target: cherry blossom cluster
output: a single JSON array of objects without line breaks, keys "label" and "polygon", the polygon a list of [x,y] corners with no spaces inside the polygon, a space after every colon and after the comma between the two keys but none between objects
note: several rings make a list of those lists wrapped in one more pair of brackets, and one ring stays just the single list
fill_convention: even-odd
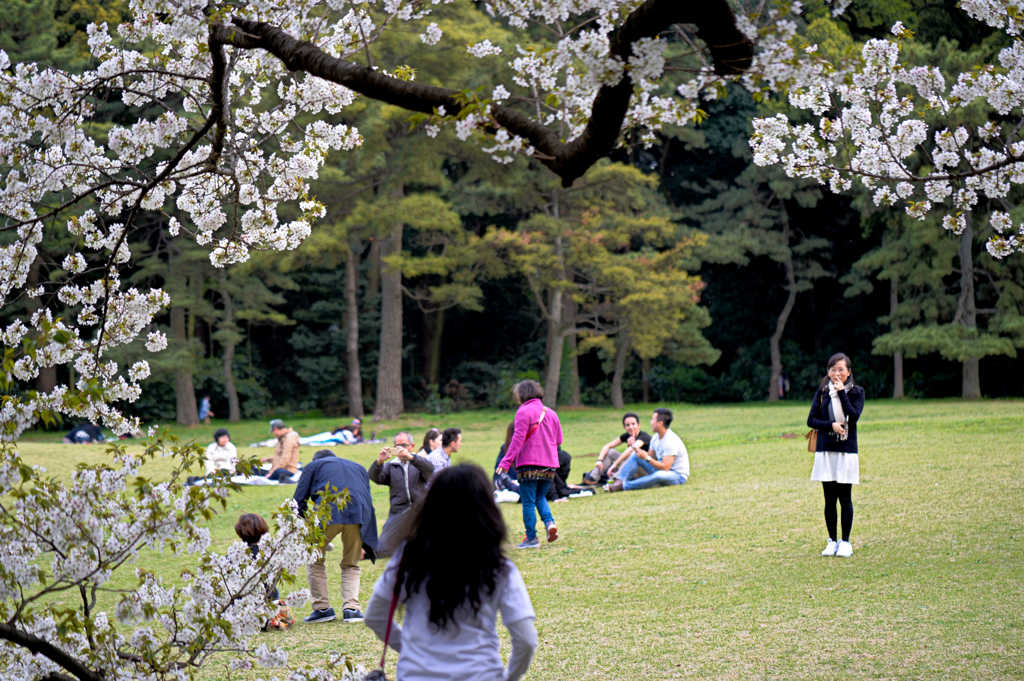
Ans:
[{"label": "cherry blossom cluster", "polygon": [[[692,98],[670,96],[662,91],[666,43],[660,38],[645,39],[633,44],[633,54],[626,62],[610,53],[609,34],[619,26],[626,15],[642,3],[636,0],[577,0],[570,2],[535,2],[528,0],[501,0],[489,4],[490,10],[515,30],[541,22],[560,38],[553,46],[524,41],[514,46],[514,52],[507,55],[487,41],[469,47],[469,51],[474,57],[501,59],[510,67],[509,82],[504,84],[494,101],[502,101],[509,96],[508,85],[516,99],[529,101],[538,113],[539,122],[557,129],[565,140],[573,140],[582,133],[590,117],[595,94],[602,85],[615,85],[626,72],[631,76],[635,94],[628,110],[624,127],[641,130],[648,141],[653,141],[653,131],[667,125],[685,125],[693,122],[697,108]],[[507,162],[507,153],[532,153],[532,148],[509,136],[488,150],[500,161]],[[586,27],[574,32],[571,27],[580,22]]]},{"label": "cherry blossom cluster", "polygon": [[[246,260],[252,249],[288,250],[299,246],[326,209],[308,190],[330,150],[355,148],[362,142],[358,130],[319,118],[296,126],[297,115],[337,114],[354,100],[354,93],[343,87],[288,71],[279,61],[258,50],[236,50],[223,77],[223,114],[216,118],[209,38],[210,21],[234,14],[273,21],[335,54],[351,52],[376,30],[367,10],[338,2],[339,21],[327,21],[315,2],[255,3],[241,9],[234,3],[140,0],[129,3],[130,21],[119,26],[90,25],[87,39],[96,67],[78,74],[34,64],[13,64],[0,51],[0,166],[7,169],[0,184],[0,225],[16,236],[0,247],[0,305],[25,296],[39,312],[4,331],[2,344],[15,352],[3,366],[12,396],[0,410],[0,439],[13,440],[48,411],[106,425],[116,433],[139,432],[141,424],[125,417],[114,404],[135,401],[149,369],[145,362],[123,367],[109,359],[109,351],[146,334],[146,349],[155,353],[167,345],[163,334],[152,329],[153,321],[171,302],[162,290],[124,287],[119,270],[131,260],[130,240],[141,212],[166,222],[168,235],[189,237],[208,248],[215,267]],[[30,283],[44,235],[55,224],[65,223],[72,250],[61,261],[65,276]],[[131,125],[96,126],[95,96],[110,92],[138,115]],[[62,365],[74,367],[76,382],[42,394],[26,391],[42,369]],[[381,5],[396,16],[412,18],[417,3],[390,1]]]},{"label": "cherry blossom cluster", "polygon": [[[170,480],[158,481],[141,477],[146,462],[163,453],[163,443],[156,442],[143,455],[131,456],[117,450],[110,464],[79,467],[68,484],[44,477],[44,471],[27,465],[9,444],[0,449],[0,614],[18,634],[41,639],[32,652],[8,639],[0,643],[0,674],[5,678],[38,678],[46,674],[69,675],[60,654],[68,655],[103,679],[169,679],[190,677],[215,651],[233,652],[238,665],[280,667],[287,664],[287,652],[251,641],[267,618],[276,613],[276,605],[267,602],[267,587],[317,557],[310,547],[308,524],[296,514],[293,501],[283,506],[275,517],[277,527],[262,537],[255,558],[243,542],[235,542],[223,553],[211,552],[206,517],[230,495],[226,477],[213,478],[207,486],[183,487],[179,475],[197,460],[198,452],[171,448],[178,464]],[[173,583],[141,566],[144,552],[174,553],[182,563],[180,579]],[[117,571],[134,570],[138,584],[129,591],[111,581]],[[294,608],[308,599],[304,589],[285,596]],[[107,610],[97,603],[112,603]]]},{"label": "cherry blossom cluster", "polygon": [[[631,11],[643,4],[638,0],[574,0],[562,2],[537,2],[533,0],[497,0],[486,5],[490,12],[514,30],[540,24],[558,37],[552,46],[524,41],[507,50],[484,41],[468,47],[469,53],[478,58],[488,58],[510,69],[507,81],[495,88],[493,102],[525,101],[538,122],[555,130],[565,142],[580,137],[590,119],[595,96],[601,86],[614,85],[627,74],[634,90],[622,127],[638,133],[632,138],[646,144],[655,142],[657,132],[668,126],[686,126],[702,120],[701,103],[724,97],[727,83],[737,81],[752,91],[770,92],[793,89],[793,97],[820,103],[823,95],[819,85],[821,72],[831,66],[797,45],[799,2],[776,3],[753,8],[750,15],[737,14],[738,26],[756,45],[754,62],[742,77],[718,75],[709,59],[698,47],[701,42],[691,35],[695,48],[670,66],[686,76],[668,78],[667,39],[661,36],[639,39],[631,45],[631,55],[624,61],[611,53],[609,38]],[[499,132],[484,148],[497,162],[509,162],[514,154],[533,154],[534,148],[513,134]],[[486,111],[467,124],[463,118],[456,123],[459,138],[467,138],[473,127],[482,128],[494,125]],[[437,134],[436,126],[428,134]]]},{"label": "cherry blossom cluster", "polygon": [[[855,181],[870,193],[876,205],[900,206],[911,216],[920,220],[933,213],[939,216],[943,228],[960,235],[967,226],[971,213],[983,208],[982,204],[1007,205],[1012,190],[1024,183],[1024,140],[1019,137],[1024,115],[1024,43],[1019,36],[1020,3],[1012,0],[961,3],[970,15],[1005,31],[1012,39],[1010,45],[999,52],[997,61],[957,75],[951,83],[935,66],[903,64],[900,60],[901,42],[912,37],[901,22],[893,26],[891,39],[867,41],[856,64],[836,67],[823,64],[813,82],[803,78],[787,89],[789,105],[813,113],[814,122],[795,122],[782,114],[755,120],[751,144],[758,165],[780,164],[791,177],[811,179],[836,191],[848,191]],[[997,259],[1024,250],[1024,224],[1013,225],[1007,211],[995,211],[988,220],[993,229],[986,250]],[[979,127],[951,126],[943,121],[969,119],[964,110],[980,104],[986,107],[993,119]]]}]

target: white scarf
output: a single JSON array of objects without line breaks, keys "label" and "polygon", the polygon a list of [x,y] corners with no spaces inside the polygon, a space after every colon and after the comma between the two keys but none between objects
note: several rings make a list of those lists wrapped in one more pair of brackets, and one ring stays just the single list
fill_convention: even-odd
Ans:
[{"label": "white scarf", "polygon": [[[836,422],[847,424],[847,418],[845,414],[840,400],[838,396],[838,391],[830,381],[829,386],[829,392],[832,410]],[[848,431],[837,435],[839,440],[844,441],[847,439]]]}]

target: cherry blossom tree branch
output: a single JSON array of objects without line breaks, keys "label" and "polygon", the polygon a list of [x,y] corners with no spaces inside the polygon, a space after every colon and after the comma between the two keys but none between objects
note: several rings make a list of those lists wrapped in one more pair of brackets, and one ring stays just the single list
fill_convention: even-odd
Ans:
[{"label": "cherry blossom tree branch", "polygon": [[[332,56],[311,43],[299,40],[274,25],[234,17],[231,26],[222,24],[210,26],[211,48],[217,44],[247,49],[263,49],[278,57],[290,71],[301,71],[349,88],[368,97],[416,112],[434,114],[439,110],[454,113],[463,107],[458,90],[399,79],[376,69]],[[527,140],[534,146],[536,158],[562,179],[563,186],[568,187],[599,159],[607,155],[616,145],[635,85],[626,69],[617,83],[601,85],[592,104],[589,120],[582,134],[572,141],[562,142],[554,130],[507,105],[491,105],[491,116],[498,125]],[[695,24],[699,35],[707,45],[717,74],[740,74],[751,65],[754,45],[737,29],[733,12],[725,0],[709,0],[701,3],[679,2],[675,0],[648,0],[632,12],[620,27],[609,35],[610,53],[624,64],[631,57],[633,44],[642,39],[654,37],[678,23]]]},{"label": "cherry blossom tree branch", "polygon": [[[5,623],[0,623],[0,639],[8,641],[25,649],[34,654],[42,655],[69,672],[72,676],[80,681],[104,681],[102,676],[85,666],[78,659],[51,643],[41,638]],[[65,679],[70,678],[62,675],[56,675],[52,678]]]}]

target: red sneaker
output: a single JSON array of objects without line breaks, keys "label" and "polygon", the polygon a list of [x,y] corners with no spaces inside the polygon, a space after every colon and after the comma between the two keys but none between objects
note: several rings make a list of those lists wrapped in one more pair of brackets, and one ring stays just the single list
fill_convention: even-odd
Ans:
[{"label": "red sneaker", "polygon": [[555,541],[558,537],[558,533],[557,528],[554,522],[552,522],[547,525],[547,539],[549,543]]}]

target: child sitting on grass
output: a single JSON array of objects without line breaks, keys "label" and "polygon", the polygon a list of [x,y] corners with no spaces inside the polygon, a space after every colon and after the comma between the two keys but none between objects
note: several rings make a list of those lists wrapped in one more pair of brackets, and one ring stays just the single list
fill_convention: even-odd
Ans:
[{"label": "child sitting on grass", "polygon": [[[246,513],[239,517],[234,529],[239,538],[246,542],[254,560],[259,556],[259,539],[270,530],[267,523],[260,515],[253,513]],[[267,584],[267,599],[279,606],[278,613],[269,619],[263,627],[263,631],[274,629],[285,629],[292,625],[295,621],[284,601],[279,599],[278,590],[274,584]]]}]

